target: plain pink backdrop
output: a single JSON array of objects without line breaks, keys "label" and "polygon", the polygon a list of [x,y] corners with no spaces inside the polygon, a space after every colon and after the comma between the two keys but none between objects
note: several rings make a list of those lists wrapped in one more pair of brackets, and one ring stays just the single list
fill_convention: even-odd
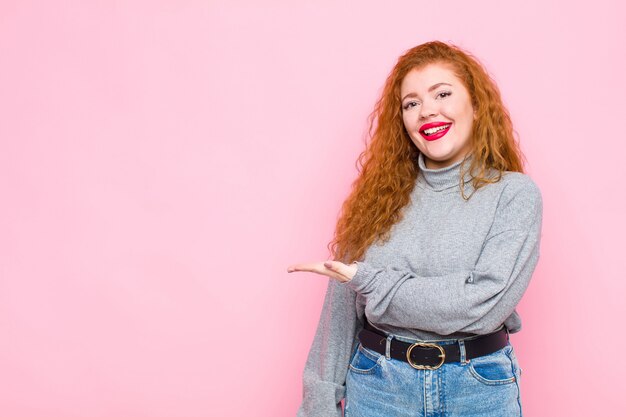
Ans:
[{"label": "plain pink backdrop", "polygon": [[55,417],[294,416],[301,399],[302,370],[318,320],[327,280],[314,274],[286,274],[287,265],[300,261],[325,259],[337,215],[356,173],[355,160],[363,147],[366,119],[396,58],[408,48],[431,39],[450,41],[474,53],[495,77],[510,111],[528,161],[527,171],[542,188],[545,208],[541,260],[520,308],[524,329],[512,337],[523,370],[522,392],[526,417],[616,415],[623,401],[623,329],[626,258],[623,253],[626,233],[624,183],[625,12],[623,2],[602,0],[592,2],[406,1],[387,2],[273,1],[1,1],[0,8],[0,415],[10,417]]}]

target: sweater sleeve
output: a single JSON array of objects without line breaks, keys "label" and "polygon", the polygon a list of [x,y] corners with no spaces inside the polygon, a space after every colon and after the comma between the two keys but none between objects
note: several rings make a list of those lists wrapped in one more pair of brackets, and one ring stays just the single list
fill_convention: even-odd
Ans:
[{"label": "sweater sleeve", "polygon": [[500,197],[493,222],[474,268],[470,270],[462,270],[439,276],[418,276],[412,271],[404,270],[391,266],[384,268],[376,268],[364,262],[357,262],[357,272],[351,281],[342,284],[363,295],[366,301],[365,313],[369,319],[376,323],[421,329],[443,335],[461,332],[484,334],[494,331],[512,314],[528,285],[538,260],[542,219],[542,199],[540,191],[531,180],[518,185],[507,184]]},{"label": "sweater sleeve", "polygon": [[317,329],[308,355],[303,374],[303,400],[297,413],[297,417],[342,417],[341,401],[345,395],[345,381],[349,363],[358,343],[358,333],[363,326],[362,321],[357,317],[356,308],[356,293],[344,285],[333,279],[329,279],[328,285]]}]

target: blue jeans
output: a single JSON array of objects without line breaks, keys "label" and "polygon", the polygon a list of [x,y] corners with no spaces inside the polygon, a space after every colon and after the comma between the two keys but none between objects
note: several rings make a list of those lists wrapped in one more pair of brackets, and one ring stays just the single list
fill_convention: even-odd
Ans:
[{"label": "blue jeans", "polygon": [[[522,416],[519,379],[521,375],[521,370],[510,342],[500,350],[484,356],[466,360],[464,342],[451,340],[438,344],[458,343],[461,350],[461,362],[446,363],[436,370],[417,370],[404,361],[398,360],[369,349],[359,344],[353,354],[346,380],[345,417],[518,417]],[[403,341],[414,342],[409,339],[393,336]]]}]

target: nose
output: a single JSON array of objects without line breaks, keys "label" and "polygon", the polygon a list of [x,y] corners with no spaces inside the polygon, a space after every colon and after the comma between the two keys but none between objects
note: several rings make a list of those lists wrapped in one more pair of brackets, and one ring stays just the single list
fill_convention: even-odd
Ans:
[{"label": "nose", "polygon": [[429,101],[422,103],[422,105],[420,111],[420,120],[425,120],[438,114],[438,112],[435,105]]}]

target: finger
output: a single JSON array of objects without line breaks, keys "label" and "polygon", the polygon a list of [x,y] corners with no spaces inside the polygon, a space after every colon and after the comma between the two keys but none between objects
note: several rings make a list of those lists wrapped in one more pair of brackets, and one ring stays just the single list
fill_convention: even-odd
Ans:
[{"label": "finger", "polygon": [[343,263],[339,261],[334,261],[330,260],[324,262],[324,266],[328,269],[329,269],[343,276],[348,276],[349,274],[349,267]]},{"label": "finger", "polygon": [[324,266],[329,269],[339,272],[343,270],[343,269],[346,265],[341,262],[329,260],[324,262]]},{"label": "finger", "polygon": [[326,268],[323,262],[316,262],[314,263],[299,264],[293,265],[288,267],[288,272],[297,272],[295,271],[304,272],[312,272],[329,277],[335,279],[339,281],[345,281],[345,277],[344,277],[339,273],[332,269]]},{"label": "finger", "polygon": [[324,266],[330,271],[334,272],[337,280],[343,283],[351,280],[355,273],[352,267],[345,264],[343,262],[330,260],[324,262]]},{"label": "finger", "polygon": [[288,268],[288,272],[301,271],[314,272],[317,270],[321,270],[324,268],[320,268],[320,263],[300,263],[302,264],[297,264],[289,266]]},{"label": "finger", "polygon": [[325,261],[324,264],[325,267],[335,272],[341,276],[343,281],[348,281],[352,279],[356,272],[356,267],[354,264],[350,265],[346,265],[345,263],[338,261]]}]

